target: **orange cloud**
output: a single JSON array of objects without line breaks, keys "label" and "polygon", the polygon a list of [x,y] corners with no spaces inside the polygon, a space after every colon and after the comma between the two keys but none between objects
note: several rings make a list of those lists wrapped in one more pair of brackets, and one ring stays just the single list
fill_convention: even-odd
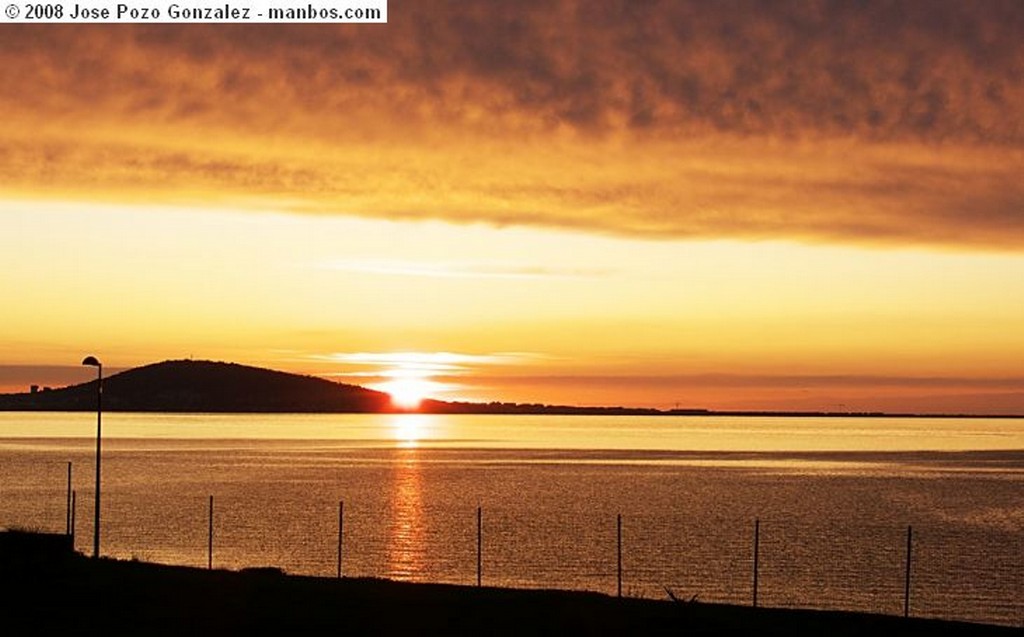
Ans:
[{"label": "orange cloud", "polygon": [[0,30],[0,57],[7,79],[0,87],[0,167],[8,196],[219,204],[291,211],[563,227],[595,232],[665,237],[779,237],[810,241],[901,243],[1017,249],[1024,243],[1024,110],[1023,6],[1013,1],[976,3],[678,2],[394,2],[388,25],[217,26],[9,25]]}]

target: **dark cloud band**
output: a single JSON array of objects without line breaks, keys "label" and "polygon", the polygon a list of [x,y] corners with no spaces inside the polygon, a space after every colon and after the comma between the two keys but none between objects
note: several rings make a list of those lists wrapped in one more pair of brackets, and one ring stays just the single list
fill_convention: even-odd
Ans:
[{"label": "dark cloud band", "polygon": [[9,193],[117,199],[232,201],[249,196],[299,211],[543,225],[656,237],[778,237],[808,240],[936,244],[1017,249],[1024,243],[1024,84],[1024,5],[1017,1],[958,2],[669,2],[626,0],[595,2],[393,2],[387,26],[10,26],[0,31],[0,53],[6,79],[0,86],[0,165]]}]

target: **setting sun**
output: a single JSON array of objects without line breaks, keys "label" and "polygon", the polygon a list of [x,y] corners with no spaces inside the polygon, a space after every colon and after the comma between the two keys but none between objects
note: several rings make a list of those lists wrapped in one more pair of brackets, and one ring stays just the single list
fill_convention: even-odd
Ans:
[{"label": "setting sun", "polygon": [[393,407],[407,411],[417,410],[425,399],[436,398],[457,388],[456,384],[439,381],[439,375],[456,375],[462,372],[464,360],[475,360],[474,357],[462,356],[445,352],[404,352],[369,353],[365,352],[332,354],[320,357],[334,365],[355,366],[359,371],[342,372],[334,375],[359,378],[366,387],[389,394]]},{"label": "setting sun", "polygon": [[415,410],[419,408],[423,400],[429,397],[436,383],[419,378],[398,378],[375,385],[374,387],[389,394],[394,407],[405,410]]}]

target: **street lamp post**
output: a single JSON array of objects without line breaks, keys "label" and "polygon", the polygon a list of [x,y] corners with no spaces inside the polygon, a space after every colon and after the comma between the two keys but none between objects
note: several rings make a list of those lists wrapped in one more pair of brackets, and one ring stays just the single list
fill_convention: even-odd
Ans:
[{"label": "street lamp post", "polygon": [[101,453],[102,383],[102,364],[95,356],[88,356],[82,361],[82,365],[96,367],[98,372],[97,383],[97,424],[95,469],[96,467],[95,484],[94,522],[93,541],[93,558],[99,558],[100,546],[100,531]]}]

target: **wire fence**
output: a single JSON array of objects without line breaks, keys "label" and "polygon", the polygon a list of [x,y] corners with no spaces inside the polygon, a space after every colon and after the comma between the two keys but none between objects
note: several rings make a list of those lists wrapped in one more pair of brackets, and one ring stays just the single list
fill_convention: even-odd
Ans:
[{"label": "wire fence", "polygon": [[[630,597],[884,613],[1024,626],[1024,576],[1021,532],[1015,527],[876,523],[858,518],[854,511],[843,519],[797,522],[781,517],[739,518],[724,505],[699,517],[671,510],[618,512],[586,500],[545,508],[476,502],[452,507],[424,501],[398,483],[388,504],[328,498],[299,483],[266,491],[257,487],[224,495],[147,492],[123,484],[104,492],[101,554],[108,557],[212,568],[277,567],[288,573],[329,577],[383,577],[411,581],[510,587],[588,590]],[[72,491],[70,479],[65,489],[51,488],[44,493],[7,488],[0,506],[8,525],[74,533],[76,550],[92,554],[92,491]]]}]

